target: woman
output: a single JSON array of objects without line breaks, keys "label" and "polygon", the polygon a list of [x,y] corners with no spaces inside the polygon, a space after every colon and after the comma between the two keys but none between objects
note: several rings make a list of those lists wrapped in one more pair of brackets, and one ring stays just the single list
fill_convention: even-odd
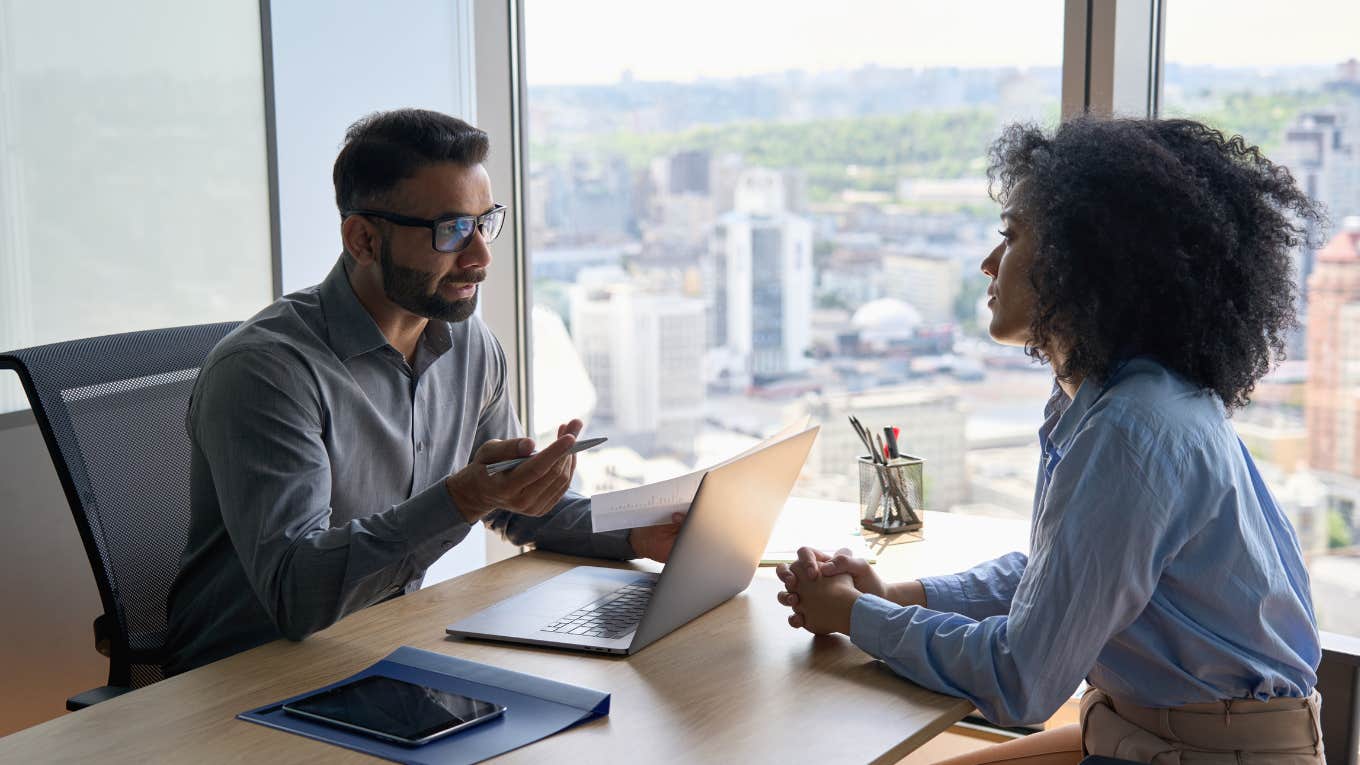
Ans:
[{"label": "woman", "polygon": [[991,336],[1051,365],[1056,383],[1039,436],[1042,453],[1028,556],[1016,552],[951,576],[885,586],[863,561],[801,549],[799,562],[778,571],[787,588],[778,598],[794,610],[788,622],[816,633],[839,632],[913,682],[972,701],[987,718],[1001,724],[1035,723],[1050,718],[1084,678],[1093,688],[1082,701],[1081,722],[949,761],[955,764],[988,762],[1077,763],[1085,752],[1148,762],[1209,763],[1242,753],[1239,762],[1322,763],[1315,682],[1320,650],[1308,581],[1296,537],[1227,419],[1280,356],[1294,316],[1291,252],[1303,240],[1303,224],[1319,215],[1288,174],[1242,142],[1193,121],[1080,118],[1047,135],[1032,127],[1012,126],[993,147],[989,176],[999,187],[1003,240],[981,264],[990,284]]}]

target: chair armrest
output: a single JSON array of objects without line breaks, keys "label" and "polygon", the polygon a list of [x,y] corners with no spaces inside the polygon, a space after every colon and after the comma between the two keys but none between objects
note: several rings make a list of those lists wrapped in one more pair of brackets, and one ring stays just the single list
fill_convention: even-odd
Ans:
[{"label": "chair armrest", "polygon": [[119,696],[132,690],[130,687],[120,686],[102,686],[81,693],[66,700],[66,710],[71,711],[77,711],[109,699]]}]

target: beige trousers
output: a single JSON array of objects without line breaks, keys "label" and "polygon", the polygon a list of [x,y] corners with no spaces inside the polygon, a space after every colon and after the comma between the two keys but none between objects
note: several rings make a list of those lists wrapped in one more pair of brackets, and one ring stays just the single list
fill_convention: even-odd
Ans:
[{"label": "beige trousers", "polygon": [[1276,699],[1266,702],[1247,700],[1188,705],[1167,709],[1148,708],[1122,702],[1092,687],[1081,700],[1081,725],[1068,725],[941,761],[938,765],[1077,765],[1086,753],[1158,765],[1264,765],[1324,765],[1320,726],[1320,696],[1315,692],[1307,699]]},{"label": "beige trousers", "polygon": [[1320,696],[1316,692],[1303,699],[1278,698],[1267,701],[1239,700],[1197,704],[1162,709],[1137,706],[1092,687],[1081,701],[1082,744],[1086,753],[1162,765],[1324,765],[1320,723]]}]

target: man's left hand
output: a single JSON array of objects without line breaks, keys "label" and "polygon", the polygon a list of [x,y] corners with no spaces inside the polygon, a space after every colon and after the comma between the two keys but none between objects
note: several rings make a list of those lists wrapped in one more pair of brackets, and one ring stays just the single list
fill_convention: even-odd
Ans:
[{"label": "man's left hand", "polygon": [[667,562],[685,517],[684,513],[674,513],[670,524],[636,528],[630,531],[628,539],[634,551],[638,556],[652,559],[662,563]]}]

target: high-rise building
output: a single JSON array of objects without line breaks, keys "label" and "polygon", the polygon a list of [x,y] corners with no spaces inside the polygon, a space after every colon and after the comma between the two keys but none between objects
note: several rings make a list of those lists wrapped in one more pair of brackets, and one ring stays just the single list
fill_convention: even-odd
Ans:
[{"label": "high-rise building", "polygon": [[[1329,219],[1322,224],[1332,228],[1310,231],[1311,236],[1327,239],[1346,216],[1360,215],[1360,97],[1345,98],[1343,94],[1332,108],[1309,111],[1299,114],[1285,133],[1283,145],[1274,158],[1290,169],[1300,188],[1312,199],[1325,207]],[[1315,253],[1305,247],[1298,253],[1297,276],[1300,288],[1306,285],[1314,267]],[[1302,290],[1307,302],[1311,298]]]},{"label": "high-rise building", "polygon": [[950,323],[954,321],[954,304],[961,290],[962,278],[961,262],[953,258],[941,255],[889,250],[882,255],[881,295],[908,303],[920,312],[925,321],[933,323]]},{"label": "high-rise building", "polygon": [[707,196],[711,194],[710,170],[712,161],[709,152],[700,150],[685,150],[671,155],[668,160],[669,176],[667,186],[670,194],[696,194]]},{"label": "high-rise building", "polygon": [[[710,314],[710,346],[719,351],[715,356],[728,386],[741,389],[762,378],[772,378],[801,372],[810,365],[805,353],[810,347],[813,279],[811,222],[798,216],[778,211],[767,214],[736,211],[721,217],[715,231],[710,262],[709,297],[714,308]],[[782,190],[766,189],[772,198],[782,195]]]},{"label": "high-rise building", "polygon": [[1305,417],[1308,436],[1308,463],[1314,470],[1360,477],[1360,451],[1356,448],[1360,433],[1360,216],[1345,220],[1341,231],[1319,252],[1308,286],[1310,308],[1307,339],[1310,368],[1305,390]]},{"label": "high-rise building", "polygon": [[699,262],[708,247],[708,240],[718,213],[713,187],[713,160],[707,151],[689,150],[653,159],[648,172],[647,193],[640,226],[643,246],[639,262],[651,269],[681,269]]},{"label": "high-rise building", "polygon": [[692,447],[702,419],[704,400],[704,303],[700,299],[656,293],[628,283],[599,286],[578,286],[572,290],[571,309],[574,342],[597,395],[596,416],[608,422],[611,437],[647,452],[665,451],[685,453]]},{"label": "high-rise building", "polygon": [[630,235],[636,227],[633,208],[633,179],[626,160],[618,155],[599,158],[576,155],[563,165],[552,166],[531,181],[531,190],[545,195],[541,210],[535,209],[539,203],[532,202],[529,212],[554,235],[573,242],[606,240]]},{"label": "high-rise building", "polygon": [[788,211],[790,207],[790,187],[785,174],[777,170],[765,168],[751,168],[743,170],[738,176],[734,192],[733,209],[738,212],[759,215],[773,215]]}]

